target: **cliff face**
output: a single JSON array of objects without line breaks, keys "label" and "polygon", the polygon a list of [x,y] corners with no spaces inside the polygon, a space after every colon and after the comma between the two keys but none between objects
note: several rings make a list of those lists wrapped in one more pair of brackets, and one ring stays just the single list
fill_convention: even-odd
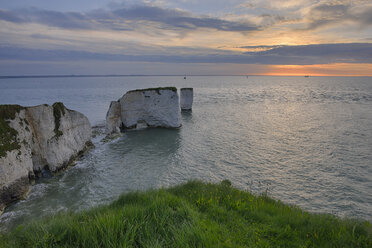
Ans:
[{"label": "cliff face", "polygon": [[33,107],[23,107],[16,105],[0,105],[0,136],[2,137],[0,141],[0,211],[4,209],[8,204],[21,198],[28,193],[30,181],[34,176],[39,174],[44,169],[55,172],[67,166],[70,162],[90,145],[91,133],[91,127],[87,118],[82,114],[72,110],[67,109],[62,103],[56,103],[52,106],[46,105],[41,105]]},{"label": "cliff face", "polygon": [[0,105],[0,214],[9,203],[22,198],[26,195],[29,189],[29,178],[33,176],[33,167],[31,155],[32,134],[26,118],[26,110],[20,106],[14,105]]},{"label": "cliff face", "polygon": [[118,101],[112,101],[110,104],[110,106],[106,116],[106,133],[109,134],[114,133],[118,133],[120,132],[121,118],[121,109],[120,102]]},{"label": "cliff face", "polygon": [[[120,127],[129,129],[134,128],[159,127],[176,128],[181,126],[180,110],[179,99],[176,88],[172,87],[168,87],[166,88],[154,88],[129,91],[122,97],[118,101],[120,105],[114,102],[111,103],[106,120],[106,130],[108,134],[118,131]],[[120,110],[120,115],[116,114]]]},{"label": "cliff face", "polygon": [[87,118],[81,113],[71,110],[66,109],[62,103],[55,103],[53,106],[43,105],[27,108],[27,113],[30,125],[33,131],[34,139],[32,147],[32,153],[33,167],[35,172],[39,172],[46,167],[52,172],[57,171],[67,166],[67,165],[79,152],[84,150],[87,142],[89,142],[91,138],[91,127]]}]

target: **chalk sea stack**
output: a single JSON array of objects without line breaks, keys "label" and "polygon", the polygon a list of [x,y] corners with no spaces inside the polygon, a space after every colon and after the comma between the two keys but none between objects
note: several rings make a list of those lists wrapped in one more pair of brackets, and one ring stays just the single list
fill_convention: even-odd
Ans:
[{"label": "chalk sea stack", "polygon": [[177,128],[181,126],[181,121],[179,99],[176,87],[164,87],[162,88],[154,88],[133,90],[126,93],[117,102],[111,102],[106,118],[106,130],[107,134],[119,132],[123,129],[139,129],[149,127],[154,127]]},{"label": "chalk sea stack", "polygon": [[181,110],[186,111],[188,111],[192,110],[193,98],[193,88],[181,88],[180,91],[180,104]]},{"label": "chalk sea stack", "polygon": [[92,145],[91,140],[91,126],[88,119],[82,114],[76,111],[67,109],[62,103],[56,103],[51,106],[47,105],[42,105],[31,107],[24,107],[17,105],[0,105],[0,213],[9,204],[26,196],[29,190],[29,186],[35,177],[41,176],[42,171],[49,171],[53,173],[66,168],[73,160],[84,152]]},{"label": "chalk sea stack", "polygon": [[108,111],[106,115],[106,128],[105,132],[108,134],[115,133],[120,133],[121,119],[121,109],[120,102],[118,101],[112,101],[110,104],[110,106]]}]

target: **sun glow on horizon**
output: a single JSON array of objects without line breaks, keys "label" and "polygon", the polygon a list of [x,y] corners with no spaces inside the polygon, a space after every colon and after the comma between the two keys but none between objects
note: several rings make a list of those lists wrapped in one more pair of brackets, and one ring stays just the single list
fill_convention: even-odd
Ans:
[{"label": "sun glow on horizon", "polygon": [[372,76],[372,64],[362,64],[358,63],[354,64],[348,63],[336,63],[334,64],[327,64],[305,65],[269,65],[268,72],[263,73],[260,75],[283,76],[303,76],[307,75],[312,76]]}]

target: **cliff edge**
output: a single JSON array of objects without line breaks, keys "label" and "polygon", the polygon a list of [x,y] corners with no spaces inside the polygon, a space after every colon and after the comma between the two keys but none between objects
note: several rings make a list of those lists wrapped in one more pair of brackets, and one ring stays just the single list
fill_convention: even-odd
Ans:
[{"label": "cliff edge", "polygon": [[91,126],[88,119],[82,114],[76,111],[67,109],[62,103],[56,103],[52,106],[46,105],[42,105],[31,107],[24,107],[17,105],[0,105],[0,214],[7,205],[26,196],[29,190],[30,185],[35,176],[41,176],[42,170],[47,170],[53,173],[65,168],[78,156],[86,150],[91,144]]}]

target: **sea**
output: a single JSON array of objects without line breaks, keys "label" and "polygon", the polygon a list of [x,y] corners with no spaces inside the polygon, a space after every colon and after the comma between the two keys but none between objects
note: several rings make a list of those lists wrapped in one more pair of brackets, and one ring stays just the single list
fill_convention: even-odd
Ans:
[{"label": "sea", "polygon": [[[94,128],[94,148],[63,173],[37,180],[27,198],[8,207],[0,219],[0,231],[63,211],[79,211],[111,202],[126,192],[173,186],[194,179],[217,183],[228,178],[236,188],[250,191],[257,195],[264,194],[288,204],[293,204],[313,213],[329,213],[342,217],[372,220],[372,77],[299,77],[265,76],[189,76],[185,79],[181,76],[128,76],[120,77],[13,78],[0,78],[0,104],[17,104],[25,106],[62,102],[70,109],[76,110],[86,115]],[[194,102],[192,111],[182,113],[182,127],[178,129],[149,129],[125,132],[122,137],[108,142],[103,141],[102,129],[110,102],[117,100],[129,90],[161,86],[194,87]]]}]

